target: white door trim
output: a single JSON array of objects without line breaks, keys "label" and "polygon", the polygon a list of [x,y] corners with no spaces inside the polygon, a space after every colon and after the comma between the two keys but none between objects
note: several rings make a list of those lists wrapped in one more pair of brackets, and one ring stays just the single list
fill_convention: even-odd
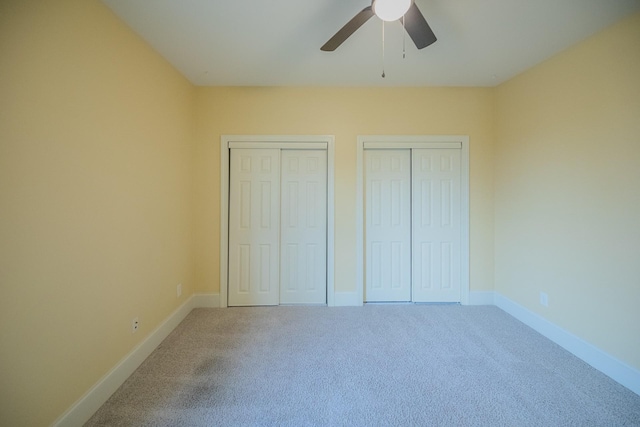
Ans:
[{"label": "white door trim", "polygon": [[246,143],[257,144],[256,147],[275,148],[318,149],[321,143],[327,150],[327,306],[335,306],[334,271],[334,160],[334,135],[304,135],[300,136],[284,135],[221,135],[220,171],[221,169],[220,209],[220,307],[227,307],[228,276],[229,214],[229,150],[232,145],[238,146],[237,143]]},{"label": "white door trim", "polygon": [[327,150],[327,142],[317,142],[313,141],[307,142],[245,142],[231,141],[228,143],[230,149],[236,148],[253,149],[310,149]]},{"label": "white door trim", "polygon": [[448,146],[452,148],[461,148],[461,234],[462,238],[461,247],[461,304],[469,305],[470,278],[469,273],[469,164],[469,137],[464,135],[426,135],[422,136],[390,135],[357,136],[356,159],[356,254],[356,292],[359,302],[363,302],[364,297],[364,177],[363,152],[365,148],[387,148],[391,149],[398,148],[444,148]]}]

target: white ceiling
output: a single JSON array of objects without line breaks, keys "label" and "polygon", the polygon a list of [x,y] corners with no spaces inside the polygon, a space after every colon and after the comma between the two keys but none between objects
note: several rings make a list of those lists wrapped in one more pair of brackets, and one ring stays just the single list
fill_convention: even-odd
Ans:
[{"label": "white ceiling", "polygon": [[398,22],[386,23],[385,64],[386,78],[382,79],[382,21],[374,16],[334,52],[323,52],[319,49],[329,38],[359,11],[370,4],[370,0],[101,0],[108,6],[194,84],[217,86],[281,86],[304,85],[367,86],[494,86],[582,40],[629,14],[640,10],[640,0],[415,0],[439,40],[425,49],[417,50],[407,35],[406,40],[406,59],[402,59],[403,29]]}]

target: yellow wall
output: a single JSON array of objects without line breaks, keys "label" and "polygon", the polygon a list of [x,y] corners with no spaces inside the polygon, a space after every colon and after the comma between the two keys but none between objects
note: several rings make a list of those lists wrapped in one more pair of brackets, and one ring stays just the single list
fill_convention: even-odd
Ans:
[{"label": "yellow wall", "polygon": [[337,292],[355,291],[356,264],[355,257],[356,222],[355,218],[356,174],[356,139],[359,134],[464,134],[470,136],[470,270],[472,291],[493,289],[493,227],[492,182],[493,100],[492,90],[487,88],[201,88],[197,89],[196,150],[196,243],[196,292],[219,292],[220,186],[220,135],[227,134],[335,134],[335,288]]},{"label": "yellow wall", "polygon": [[[98,1],[77,0],[41,1],[0,1],[0,426],[38,426],[53,422],[191,294],[193,285],[192,224],[192,145],[194,88]],[[134,336],[131,332],[131,319],[139,315],[142,327]],[[176,298],[176,285],[181,281],[185,287],[182,299]]]},{"label": "yellow wall", "polygon": [[[500,86],[496,94],[496,131],[495,160],[496,290],[561,327],[640,370],[640,184],[640,13],[616,25]],[[544,308],[538,302],[540,290],[549,295],[549,308]]]}]

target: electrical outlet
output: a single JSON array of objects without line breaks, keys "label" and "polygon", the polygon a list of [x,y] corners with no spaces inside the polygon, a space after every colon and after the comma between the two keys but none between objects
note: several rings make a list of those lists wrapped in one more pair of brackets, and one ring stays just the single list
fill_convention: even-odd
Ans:
[{"label": "electrical outlet", "polygon": [[544,307],[548,307],[548,296],[546,293],[542,292],[540,292],[540,304],[544,306]]},{"label": "electrical outlet", "polygon": [[139,321],[138,317],[135,317],[132,321],[132,333],[136,333],[139,327]]},{"label": "electrical outlet", "polygon": [[177,297],[179,298],[181,296],[182,292],[182,285],[181,283],[177,285]]}]

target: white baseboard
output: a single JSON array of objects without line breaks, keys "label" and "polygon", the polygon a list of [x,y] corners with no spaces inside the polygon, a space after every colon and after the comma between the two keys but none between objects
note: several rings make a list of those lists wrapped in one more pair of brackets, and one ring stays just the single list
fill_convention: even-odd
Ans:
[{"label": "white baseboard", "polygon": [[362,306],[363,302],[358,292],[335,292],[334,297],[334,306],[338,307],[339,306]]},{"label": "white baseboard", "polygon": [[495,301],[494,297],[495,293],[494,291],[469,291],[469,298],[468,305],[495,305]]},{"label": "white baseboard", "polygon": [[208,293],[206,294],[193,294],[193,308],[220,308],[220,293]]},{"label": "white baseboard", "polygon": [[495,293],[495,305],[557,344],[587,363],[640,396],[640,371],[601,350],[524,307],[496,292]]},{"label": "white baseboard", "polygon": [[119,362],[75,403],[52,424],[56,427],[71,427],[82,426],[108,399],[141,364],[193,309],[195,300],[192,296],[180,306],[147,337]]}]

